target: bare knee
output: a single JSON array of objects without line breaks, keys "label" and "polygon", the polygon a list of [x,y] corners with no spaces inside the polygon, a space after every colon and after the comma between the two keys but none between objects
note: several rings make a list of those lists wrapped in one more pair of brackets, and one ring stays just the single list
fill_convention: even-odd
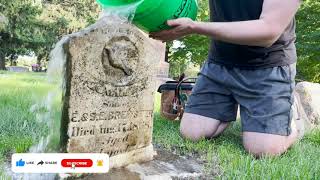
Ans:
[{"label": "bare knee", "polygon": [[198,131],[193,130],[184,126],[180,126],[180,133],[182,136],[183,137],[190,140],[195,141],[195,142],[201,140],[202,137],[203,139],[203,133],[202,133]]},{"label": "bare knee", "polygon": [[244,144],[244,147],[247,152],[253,155],[258,158],[266,156],[280,156],[284,151],[285,153],[286,149],[283,145],[278,145],[280,146],[273,144],[264,144],[263,146],[259,146],[252,144]]},{"label": "bare knee", "polygon": [[259,157],[268,156],[278,156],[284,153],[293,143],[295,139],[289,136],[283,136],[268,134],[259,133],[245,132],[243,138],[243,142],[245,150],[256,157],[261,158]]},{"label": "bare knee", "polygon": [[201,126],[198,122],[197,124],[197,119],[192,119],[184,117],[185,118],[182,118],[180,126],[180,132],[183,137],[190,140],[194,141],[198,141],[205,136],[205,132],[204,134],[203,130],[199,130],[201,129]]},{"label": "bare knee", "polygon": [[193,114],[185,113],[181,121],[180,128],[180,132],[183,137],[189,139],[193,141],[198,141],[203,138],[208,138],[214,136],[216,131],[217,131],[219,126],[221,123],[220,121],[202,116]]}]

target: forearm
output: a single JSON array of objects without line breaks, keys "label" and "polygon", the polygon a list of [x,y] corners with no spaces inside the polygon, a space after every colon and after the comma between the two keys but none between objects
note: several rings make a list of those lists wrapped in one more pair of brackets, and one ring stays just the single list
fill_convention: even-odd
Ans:
[{"label": "forearm", "polygon": [[173,28],[173,29],[150,33],[150,37],[164,41],[171,41],[193,33],[209,36],[216,40],[218,40],[235,44],[267,47],[271,46],[281,35],[292,20],[298,8],[299,8],[300,0],[264,0],[262,11],[259,19],[253,20],[234,22],[195,22],[188,18],[181,18],[173,20],[170,20],[166,23]]},{"label": "forearm", "polygon": [[204,22],[195,22],[192,28],[193,33],[204,35],[211,37],[216,40],[227,42],[235,44],[267,47],[272,45],[279,37],[280,33],[278,31],[276,27],[273,27],[262,19],[257,20],[248,21],[230,22],[210,22],[212,23]]},{"label": "forearm", "polygon": [[262,12],[259,19],[255,20],[242,21],[236,22],[211,22],[213,23],[196,22],[193,24],[192,31],[195,33],[209,36],[217,40],[223,41],[236,44],[267,47],[272,45],[281,35],[287,26],[289,25],[298,9],[300,4],[300,0],[265,0],[263,6]]}]

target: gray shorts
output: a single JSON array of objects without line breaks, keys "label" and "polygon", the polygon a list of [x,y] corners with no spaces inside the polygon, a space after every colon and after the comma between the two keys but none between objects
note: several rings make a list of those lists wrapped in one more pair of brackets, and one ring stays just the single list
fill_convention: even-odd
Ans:
[{"label": "gray shorts", "polygon": [[238,104],[240,107],[241,120],[242,126],[242,130],[246,132],[255,132],[287,136],[291,134],[291,126],[292,112],[291,108],[293,103],[293,91],[295,86],[296,64],[271,68],[252,70],[248,70],[236,68],[231,68],[210,62],[206,62],[203,67],[199,75],[198,79],[187,104],[185,112],[196,114],[226,122],[236,121],[237,113]]}]

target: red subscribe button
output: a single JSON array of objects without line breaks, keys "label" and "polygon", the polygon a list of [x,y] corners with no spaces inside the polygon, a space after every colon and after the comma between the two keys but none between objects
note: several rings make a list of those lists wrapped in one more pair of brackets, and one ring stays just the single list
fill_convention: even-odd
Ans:
[{"label": "red subscribe button", "polygon": [[62,167],[70,167],[85,168],[92,167],[93,165],[93,161],[90,159],[63,159],[61,162]]}]

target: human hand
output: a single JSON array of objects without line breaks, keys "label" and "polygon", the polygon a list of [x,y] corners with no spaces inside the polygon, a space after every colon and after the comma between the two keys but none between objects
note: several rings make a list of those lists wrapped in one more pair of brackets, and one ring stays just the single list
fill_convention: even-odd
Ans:
[{"label": "human hand", "polygon": [[163,41],[170,41],[178,39],[182,37],[193,33],[193,31],[195,23],[192,19],[188,18],[181,18],[173,20],[168,20],[167,23],[168,26],[173,27],[173,29],[160,31],[161,32],[151,32],[149,37],[151,37],[151,38]]}]

